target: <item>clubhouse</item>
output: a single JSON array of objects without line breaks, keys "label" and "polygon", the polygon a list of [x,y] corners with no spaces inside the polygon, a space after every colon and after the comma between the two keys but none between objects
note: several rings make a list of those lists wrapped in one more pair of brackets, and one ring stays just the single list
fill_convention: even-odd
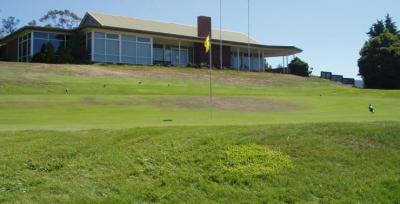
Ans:
[{"label": "clubhouse", "polygon": [[[89,54],[88,59],[92,62],[151,65],[160,64],[178,66],[185,66],[189,64],[204,65],[209,65],[209,55],[205,53],[203,43],[207,35],[211,34],[212,50],[212,63],[214,67],[219,67],[221,58],[220,49],[220,31],[211,29],[211,17],[199,16],[197,20],[197,27],[163,22],[88,12],[78,27],[74,29],[64,29],[44,27],[26,26],[0,40],[0,59],[8,61],[29,62],[34,55],[39,52],[44,44],[51,43],[56,50],[63,46],[67,46],[70,41],[71,34],[78,32],[86,35],[85,45]],[[269,57],[283,57],[283,63],[288,56],[303,52],[299,48],[292,46],[278,46],[262,44],[242,33],[227,31],[222,31],[222,67],[237,70],[264,71],[265,59]]]}]

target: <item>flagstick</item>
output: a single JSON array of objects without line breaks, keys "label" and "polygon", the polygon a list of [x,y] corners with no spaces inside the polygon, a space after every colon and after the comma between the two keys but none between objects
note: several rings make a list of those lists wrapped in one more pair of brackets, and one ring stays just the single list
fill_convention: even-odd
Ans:
[{"label": "flagstick", "polygon": [[212,48],[211,37],[211,33],[210,36],[210,41],[209,58],[210,63],[209,66],[209,95],[210,93],[209,100],[210,116],[211,121],[213,118],[213,112],[212,108],[213,110],[212,97]]},{"label": "flagstick", "polygon": [[248,69],[250,73],[251,70],[251,60],[250,45],[250,0],[248,0],[248,64],[249,62],[248,67],[249,65]]},{"label": "flagstick", "polygon": [[222,57],[223,59],[222,42],[222,0],[220,0],[220,34],[219,32],[220,38],[220,69],[222,69],[223,64],[222,59],[223,61]]}]

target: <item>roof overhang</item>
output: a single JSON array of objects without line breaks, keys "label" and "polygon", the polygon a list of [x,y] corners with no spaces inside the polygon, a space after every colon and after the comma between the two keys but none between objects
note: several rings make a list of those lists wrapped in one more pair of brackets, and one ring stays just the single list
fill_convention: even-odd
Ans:
[{"label": "roof overhang", "polygon": [[[294,46],[286,46],[272,45],[252,44],[230,41],[222,40],[223,45],[234,46],[236,47],[247,48],[249,45],[252,50],[256,49],[262,52],[268,52],[267,56],[270,57],[286,56],[301,53],[303,50]],[[92,28],[93,29],[101,29],[117,31],[124,32],[131,32],[141,34],[145,34],[157,36],[161,37],[165,37],[184,40],[202,43],[205,38],[185,36],[183,35],[177,35],[165,33],[152,32],[134,29],[130,29],[114,27],[105,26],[86,25],[79,27],[79,30],[88,29]],[[219,44],[221,40],[217,39],[212,39],[212,44]]]},{"label": "roof overhang", "polygon": [[13,39],[20,34],[25,32],[28,31],[36,31],[51,32],[55,32],[70,33],[75,32],[73,31],[78,29],[65,29],[48,27],[32,26],[24,26],[16,31],[0,39],[0,45],[1,43],[5,43],[8,41]]}]

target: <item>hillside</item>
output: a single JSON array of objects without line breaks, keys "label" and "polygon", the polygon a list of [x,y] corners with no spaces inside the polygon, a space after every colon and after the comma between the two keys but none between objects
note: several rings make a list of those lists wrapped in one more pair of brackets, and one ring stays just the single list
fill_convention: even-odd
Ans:
[{"label": "hillside", "polygon": [[400,154],[399,141],[400,123],[335,123],[292,125],[235,126],[203,127],[180,127],[138,128],[122,130],[58,131],[38,131],[0,132],[0,203],[153,203],[157,202],[170,203],[367,203],[397,203],[400,199]]},{"label": "hillside", "polygon": [[[355,89],[317,78],[303,78],[287,75],[264,73],[251,73],[232,71],[213,71],[213,88],[214,98],[211,116],[208,99],[209,83],[208,70],[201,69],[105,65],[68,65],[24,64],[0,62],[0,203],[355,203],[398,203],[400,199],[400,91],[368,90]],[[376,114],[368,113],[368,106],[371,102],[376,108]]]},{"label": "hillside", "polygon": [[[122,128],[142,126],[185,125],[219,125],[321,122],[374,121],[399,120],[400,110],[400,91],[362,90],[348,87],[316,78],[304,78],[287,75],[264,73],[251,73],[232,71],[213,71],[213,120],[210,120],[208,71],[204,69],[172,68],[161,68],[134,66],[100,65],[60,65],[7,63],[0,62],[0,115],[0,129],[80,129],[103,128]],[[377,107],[377,114],[371,115],[366,109],[371,102]],[[67,87],[70,95],[64,94]]]}]

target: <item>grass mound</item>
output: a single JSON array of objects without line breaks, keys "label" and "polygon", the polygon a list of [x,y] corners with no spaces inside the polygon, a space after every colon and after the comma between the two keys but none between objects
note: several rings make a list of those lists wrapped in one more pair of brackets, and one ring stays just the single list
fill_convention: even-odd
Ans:
[{"label": "grass mound", "polygon": [[278,174],[286,169],[290,169],[294,166],[292,162],[287,155],[285,155],[281,152],[272,150],[260,145],[251,144],[249,145],[239,145],[229,146],[224,150],[224,154],[222,158],[222,162],[223,168],[226,174],[230,174],[231,176],[240,177],[246,176],[247,177],[258,177],[263,176],[274,175]]}]

